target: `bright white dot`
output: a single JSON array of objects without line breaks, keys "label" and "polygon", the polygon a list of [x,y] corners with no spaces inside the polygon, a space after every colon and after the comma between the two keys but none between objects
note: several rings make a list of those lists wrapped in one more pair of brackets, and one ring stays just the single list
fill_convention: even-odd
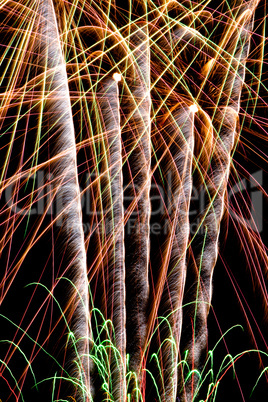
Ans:
[{"label": "bright white dot", "polygon": [[121,81],[122,76],[120,75],[122,74],[116,73],[113,74],[113,79],[117,82]]},{"label": "bright white dot", "polygon": [[194,104],[193,104],[189,107],[190,111],[193,111],[191,112],[196,113],[198,111],[198,107]]}]

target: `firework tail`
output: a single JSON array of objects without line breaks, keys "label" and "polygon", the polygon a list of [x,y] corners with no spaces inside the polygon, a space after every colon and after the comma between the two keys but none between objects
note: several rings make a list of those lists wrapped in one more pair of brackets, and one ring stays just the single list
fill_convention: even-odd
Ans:
[{"label": "firework tail", "polygon": [[39,16],[38,27],[38,40],[36,46],[38,64],[43,73],[44,102],[43,121],[43,128],[47,130],[46,134],[51,137],[53,144],[53,155],[62,154],[61,158],[52,164],[51,171],[54,178],[54,184],[57,189],[56,199],[58,219],[57,226],[61,225],[60,236],[68,245],[68,267],[65,274],[72,279],[73,285],[69,290],[68,313],[71,323],[71,329],[75,336],[75,355],[72,370],[81,385],[78,398],[85,400],[90,400],[90,377],[89,349],[90,325],[87,270],[82,221],[80,195],[77,172],[76,151],[75,137],[65,63],[62,52],[54,6],[52,0],[39,1],[37,12]]},{"label": "firework tail", "polygon": [[177,388],[179,348],[182,326],[182,303],[186,273],[186,254],[189,236],[189,209],[192,186],[192,168],[194,137],[194,116],[197,108],[193,105],[189,107],[185,105],[172,113],[163,127],[166,140],[165,149],[160,148],[161,159],[159,163],[163,175],[166,179],[168,188],[166,190],[169,195],[168,203],[164,221],[166,236],[162,248],[161,257],[162,263],[155,294],[153,311],[157,311],[157,303],[159,303],[158,316],[166,318],[160,325],[160,350],[163,373],[163,386],[160,392],[162,401],[172,401],[176,399]]},{"label": "firework tail", "polygon": [[125,327],[126,323],[125,296],[125,264],[124,241],[124,218],[123,195],[122,156],[119,104],[118,81],[122,79],[119,74],[115,73],[112,78],[106,78],[103,83],[101,93],[96,94],[100,110],[100,114],[103,136],[102,140],[103,144],[103,156],[104,160],[102,164],[105,172],[105,180],[103,181],[102,202],[104,209],[102,225],[104,229],[104,234],[105,242],[104,246],[105,252],[104,259],[107,272],[105,272],[104,287],[105,291],[102,302],[104,311],[106,310],[107,318],[112,320],[114,334],[110,335],[118,353],[110,355],[110,364],[112,389],[108,391],[112,394],[115,401],[126,401],[126,332]]},{"label": "firework tail", "polygon": [[[150,188],[151,145],[150,140],[150,114],[151,110],[150,91],[150,62],[148,36],[144,24],[139,25],[130,37],[130,47],[133,57],[135,75],[125,87],[126,95],[126,101],[122,103],[123,123],[122,135],[124,142],[125,159],[124,174],[124,192],[126,213],[130,217],[126,223],[125,243],[126,247],[126,304],[127,320],[126,324],[127,336],[127,352],[130,356],[129,368],[139,373],[146,336],[147,320],[146,311],[147,307],[149,290],[148,277],[149,251]],[[134,199],[136,204],[132,207]]]},{"label": "firework tail", "polygon": [[[234,31],[234,36],[227,44],[225,50],[229,57],[220,62],[211,74],[218,74],[218,69],[225,69],[225,79],[217,98],[213,99],[218,108],[211,117],[214,130],[214,141],[209,169],[200,169],[203,173],[203,183],[198,185],[201,192],[206,193],[206,201],[205,210],[200,212],[200,225],[198,230],[191,242],[191,257],[188,272],[196,278],[196,286],[189,284],[184,302],[193,303],[184,314],[188,340],[183,342],[183,349],[188,351],[187,359],[190,369],[201,369],[207,345],[207,318],[212,296],[212,280],[213,272],[218,256],[218,242],[220,230],[220,226],[224,211],[224,203],[231,161],[231,155],[234,144],[237,139],[237,121],[242,87],[245,75],[245,62],[249,49],[250,29],[252,25],[252,10],[246,9],[238,17]],[[182,401],[190,401],[194,398],[198,380],[194,373],[185,385],[179,380],[178,393]]]},{"label": "firework tail", "polygon": [[[237,14],[236,18],[232,19],[227,31],[223,34],[219,44],[216,48],[214,56],[207,64],[209,67],[209,73],[205,76],[204,83],[201,87],[202,91],[198,101],[209,103],[215,112],[215,106],[231,106],[238,114],[240,107],[240,100],[242,88],[245,78],[245,64],[249,53],[251,32],[252,32],[254,20],[254,11],[259,1],[253,1],[247,3],[242,7],[237,8]],[[222,77],[219,83],[219,77]]]},{"label": "firework tail", "polygon": [[[224,202],[231,159],[231,152],[233,148],[236,134],[237,113],[231,108],[226,108],[217,112],[216,117],[221,119],[220,131],[221,135],[216,139],[209,169],[205,179],[206,189],[206,201],[205,210],[200,215],[201,224],[191,243],[192,258],[188,267],[188,271],[192,277],[196,278],[195,285],[191,284],[188,293],[192,294],[190,299],[186,298],[186,302],[194,303],[186,311],[184,322],[193,330],[189,334],[189,339],[184,348],[188,350],[187,360],[191,369],[200,369],[202,366],[202,359],[205,353],[207,344],[207,317],[211,301],[212,291],[212,277],[218,254],[218,241],[220,229],[220,224],[224,210]],[[186,386],[185,394],[180,388],[184,386],[179,381],[179,387],[178,391],[182,400],[188,401],[192,400],[196,387],[197,378],[193,375],[192,381],[186,382]],[[190,318],[190,324],[187,323]]]}]

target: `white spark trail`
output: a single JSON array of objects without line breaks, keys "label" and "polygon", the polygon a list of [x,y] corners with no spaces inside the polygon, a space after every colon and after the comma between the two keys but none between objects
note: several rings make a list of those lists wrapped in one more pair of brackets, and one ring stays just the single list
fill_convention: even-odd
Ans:
[{"label": "white spark trail", "polygon": [[79,392],[81,400],[91,400],[90,377],[89,342],[91,334],[90,327],[89,304],[87,269],[86,256],[82,223],[82,217],[76,158],[76,149],[75,136],[65,62],[62,51],[54,5],[52,0],[41,0],[38,5],[39,22],[38,27],[38,35],[39,39],[36,44],[38,65],[43,72],[44,78],[43,86],[44,90],[44,110],[42,123],[43,129],[47,129],[46,134],[50,136],[53,144],[53,155],[63,154],[59,160],[52,163],[51,172],[54,178],[54,184],[57,189],[56,198],[57,213],[60,217],[58,224],[62,224],[60,235],[68,244],[68,270],[65,274],[72,279],[73,286],[70,290],[70,299],[68,303],[68,312],[71,322],[71,329],[74,333],[76,341],[75,346],[76,351],[74,358],[76,362],[73,367],[74,374],[82,384]]},{"label": "white spark trail", "polygon": [[[184,344],[184,349],[188,351],[187,361],[191,369],[200,370],[206,350],[208,337],[207,330],[207,318],[210,307],[212,295],[212,280],[214,268],[218,257],[218,243],[221,222],[224,211],[227,186],[231,161],[231,154],[236,140],[238,136],[237,131],[238,114],[240,107],[241,92],[245,77],[245,64],[249,51],[250,32],[253,24],[253,11],[246,8],[238,17],[231,36],[225,44],[224,56],[229,55],[212,70],[212,78],[220,76],[220,70],[224,70],[224,79],[221,89],[217,94],[218,98],[214,100],[218,107],[214,112],[212,118],[212,123],[214,131],[214,143],[209,167],[203,171],[204,175],[203,182],[200,187],[200,192],[206,193],[206,205],[204,211],[200,211],[201,224],[198,231],[191,244],[193,257],[191,266],[189,268],[196,280],[196,286],[189,284],[190,288],[184,302],[193,302],[192,307],[188,308],[185,314],[188,328],[188,339]],[[182,401],[191,401],[197,388],[198,378],[194,374],[182,391],[182,384],[179,382],[178,393]],[[192,324],[194,333],[189,333]]]},{"label": "white spark trail", "polygon": [[[163,175],[168,178],[172,173],[170,184],[168,179],[168,183],[169,205],[165,223],[168,227],[166,240],[163,246],[163,263],[161,270],[157,292],[162,295],[158,312],[158,316],[166,317],[169,323],[168,326],[161,324],[164,328],[160,331],[162,344],[161,351],[163,362],[163,387],[161,400],[172,401],[176,399],[178,376],[178,369],[179,349],[182,327],[182,304],[186,275],[186,253],[188,245],[189,235],[189,210],[192,187],[192,170],[194,139],[194,117],[197,110],[196,105],[179,109],[173,112],[165,126],[165,133],[168,140],[166,145],[167,149],[167,153],[160,164]],[[169,343],[166,339],[170,339]]]},{"label": "white spark trail", "polygon": [[126,225],[126,295],[127,323],[127,351],[130,355],[130,369],[138,373],[141,367],[142,355],[145,344],[147,325],[147,318],[146,314],[149,292],[149,285],[148,272],[150,244],[149,240],[150,232],[149,226],[151,209],[150,198],[151,137],[151,125],[150,118],[151,110],[150,87],[150,54],[147,27],[142,24],[130,35],[131,46],[133,50],[133,66],[135,75],[128,84],[129,95],[127,95],[122,108],[126,121],[123,136],[127,158],[125,170],[126,183],[125,196],[130,200],[137,200],[134,209]]},{"label": "white spark trail", "polygon": [[105,280],[107,284],[107,295],[103,298],[104,308],[108,310],[107,313],[113,324],[115,336],[115,341],[112,337],[120,356],[112,356],[110,364],[111,365],[112,387],[111,393],[115,401],[125,402],[126,398],[126,334],[125,281],[125,258],[124,235],[124,216],[123,193],[122,156],[121,133],[120,123],[118,83],[121,79],[120,74],[115,73],[112,78],[106,78],[103,84],[102,95],[98,94],[97,97],[100,108],[100,114],[102,121],[106,178],[105,187],[102,194],[103,202],[105,206],[104,216],[107,253],[105,259],[107,259],[107,272]]}]

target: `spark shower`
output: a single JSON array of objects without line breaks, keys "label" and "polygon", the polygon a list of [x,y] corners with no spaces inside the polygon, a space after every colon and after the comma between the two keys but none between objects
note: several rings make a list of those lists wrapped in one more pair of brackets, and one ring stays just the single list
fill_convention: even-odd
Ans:
[{"label": "spark shower", "polygon": [[264,239],[266,194],[263,186],[266,167],[267,111],[265,25],[266,1],[159,1],[19,0],[0,0],[1,89],[0,94],[1,218],[0,397],[2,401],[156,401],[176,402],[235,400],[261,400],[267,391],[267,255]]}]

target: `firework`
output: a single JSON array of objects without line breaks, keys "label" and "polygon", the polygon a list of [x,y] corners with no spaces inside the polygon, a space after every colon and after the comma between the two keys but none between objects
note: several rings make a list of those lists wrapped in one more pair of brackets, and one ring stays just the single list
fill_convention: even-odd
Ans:
[{"label": "firework", "polygon": [[[221,339],[211,351],[210,329],[218,294],[220,287],[216,279],[213,293],[213,277],[224,264],[253,347],[260,370],[251,387],[255,393],[265,377],[267,362],[266,348],[267,298],[266,280],[267,254],[256,222],[251,215],[262,205],[264,193],[254,175],[249,179],[251,188],[259,190],[252,207],[242,207],[247,164],[240,163],[239,153],[247,154],[246,147],[254,149],[259,164],[265,162],[264,150],[256,148],[249,138],[265,143],[266,121],[259,112],[265,104],[266,92],[262,78],[265,49],[264,32],[265,18],[258,15],[266,6],[258,1],[204,2],[130,1],[124,4],[113,1],[84,1],[23,0],[16,2],[1,0],[0,5],[1,25],[1,82],[0,105],[1,148],[1,320],[4,328],[0,346],[2,400],[22,400],[40,399],[56,401],[174,401],[215,400],[220,384],[245,354],[239,349],[230,355],[227,342],[229,331],[217,330]],[[252,277],[256,291],[252,304],[246,298],[235,273],[226,265],[228,238],[241,246],[236,255],[246,261],[243,275]],[[255,299],[263,306],[259,317],[254,317]],[[244,401],[243,386],[236,377],[236,383]],[[227,355],[220,356],[219,342]],[[228,220],[231,235],[227,236]]]}]

